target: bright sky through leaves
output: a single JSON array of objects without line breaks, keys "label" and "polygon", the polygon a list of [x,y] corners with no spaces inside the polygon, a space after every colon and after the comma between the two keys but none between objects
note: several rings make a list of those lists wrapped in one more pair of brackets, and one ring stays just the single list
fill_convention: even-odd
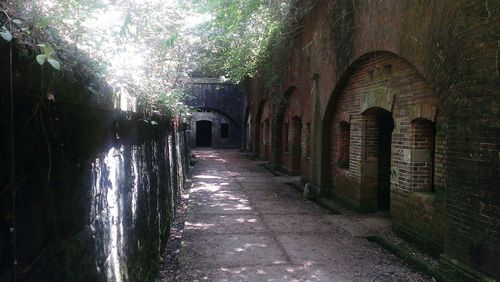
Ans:
[{"label": "bright sky through leaves", "polygon": [[[160,100],[165,106],[174,105],[170,110],[175,110],[179,103],[183,79],[194,76],[227,77],[236,82],[255,73],[262,62],[266,60],[268,45],[281,31],[284,15],[290,4],[297,0],[44,0],[19,0],[10,3],[14,8],[23,12],[25,17],[40,29],[55,28],[59,36],[78,47],[97,62],[103,76],[114,88],[117,94],[133,97],[133,101],[122,101],[126,104],[140,104],[145,107],[157,107]],[[57,59],[57,45],[55,55]]]}]

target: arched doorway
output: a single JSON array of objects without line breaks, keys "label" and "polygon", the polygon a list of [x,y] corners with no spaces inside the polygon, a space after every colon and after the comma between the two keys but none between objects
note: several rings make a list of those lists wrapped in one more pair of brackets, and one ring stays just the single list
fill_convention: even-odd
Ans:
[{"label": "arched doorway", "polygon": [[210,121],[205,120],[201,120],[196,122],[196,146],[199,147],[211,147],[212,145],[212,122]]},{"label": "arched doorway", "polygon": [[266,118],[262,124],[262,142],[263,146],[262,153],[262,157],[267,160],[268,158],[269,160],[270,150],[270,126],[268,118],[267,120]]},{"label": "arched doorway", "polygon": [[364,184],[361,193],[362,201],[366,209],[373,210],[378,210],[385,211],[390,209],[390,190],[391,160],[392,134],[394,127],[394,121],[391,113],[381,108],[372,108],[363,113],[363,154],[364,156],[363,167],[365,167],[363,178]]},{"label": "arched doorway", "polygon": [[256,125],[257,127],[255,133],[255,142],[256,146],[255,151],[255,155],[266,160],[269,158],[270,137],[269,130],[270,130],[269,123],[270,114],[269,110],[269,106],[267,100],[262,100],[259,104],[259,106],[256,117]]},{"label": "arched doorway", "polygon": [[242,132],[243,130],[238,122],[236,122],[234,118],[226,113],[217,109],[211,108],[203,107],[198,109],[193,114],[190,126],[191,129],[190,134],[190,143],[191,147],[202,147],[225,148],[241,148],[242,142]]},{"label": "arched doorway", "polygon": [[365,55],[356,60],[343,75],[332,94],[323,118],[321,150],[324,154],[321,161],[321,171],[329,172],[322,175],[321,186],[328,189],[327,195],[340,200],[356,209],[369,212],[388,211],[393,223],[410,237],[414,236],[432,242],[442,242],[444,231],[444,200],[446,189],[446,137],[443,128],[446,119],[438,109],[439,97],[416,68],[407,61],[390,52],[373,52]]},{"label": "arched doorway", "polygon": [[276,134],[272,136],[276,138],[276,145],[278,149],[274,153],[276,156],[276,163],[286,172],[292,174],[300,174],[304,175],[304,162],[302,152],[304,151],[305,143],[301,142],[307,137],[303,136],[302,123],[304,115],[308,107],[304,102],[301,94],[295,86],[292,86],[285,92],[283,102],[278,113],[276,121]]}]

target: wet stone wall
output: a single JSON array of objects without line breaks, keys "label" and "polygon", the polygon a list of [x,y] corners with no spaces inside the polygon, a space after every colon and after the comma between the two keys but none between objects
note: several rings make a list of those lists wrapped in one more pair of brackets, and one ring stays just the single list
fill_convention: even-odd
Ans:
[{"label": "wet stone wall", "polygon": [[[172,217],[185,180],[187,157],[184,128],[174,120],[163,117],[142,118],[134,114],[73,104],[67,104],[44,101],[43,110],[35,112],[33,103],[15,104],[15,181],[11,181],[12,163],[10,145],[9,122],[1,123],[0,178],[0,281],[12,281],[14,276],[20,281],[153,281],[159,268],[162,254],[169,232]],[[2,101],[1,121],[9,121],[7,102]]]}]

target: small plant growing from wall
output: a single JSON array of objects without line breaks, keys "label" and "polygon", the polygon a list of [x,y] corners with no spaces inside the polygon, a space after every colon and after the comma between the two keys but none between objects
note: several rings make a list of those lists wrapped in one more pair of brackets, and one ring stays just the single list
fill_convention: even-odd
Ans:
[{"label": "small plant growing from wall", "polygon": [[41,47],[42,51],[43,51],[42,54],[36,56],[36,59],[38,63],[42,66],[43,66],[45,62],[47,62],[55,69],[59,71],[60,69],[60,62],[53,58],[53,56],[54,52],[52,46],[48,43],[44,43],[42,44],[38,44],[37,46]]}]

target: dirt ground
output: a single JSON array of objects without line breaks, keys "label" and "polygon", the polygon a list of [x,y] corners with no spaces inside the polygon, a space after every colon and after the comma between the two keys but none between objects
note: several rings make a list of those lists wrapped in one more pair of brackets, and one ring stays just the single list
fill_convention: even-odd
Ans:
[{"label": "dirt ground", "polygon": [[390,228],[390,220],[381,215],[333,214],[302,196],[298,190],[288,185],[286,177],[276,177],[261,166],[236,150],[200,150],[194,152],[197,158],[188,199],[184,199],[187,209],[181,205],[181,221],[173,225],[174,243],[170,243],[166,264],[157,281],[432,281],[432,279],[408,267],[400,260],[364,237],[376,232],[383,232]]}]

